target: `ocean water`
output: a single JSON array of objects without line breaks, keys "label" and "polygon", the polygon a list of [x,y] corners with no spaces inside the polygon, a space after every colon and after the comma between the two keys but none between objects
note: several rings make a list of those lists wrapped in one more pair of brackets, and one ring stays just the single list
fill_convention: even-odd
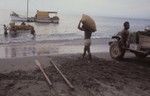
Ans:
[{"label": "ocean water", "polygon": [[[78,23],[81,18],[81,15],[64,15],[60,13],[60,15],[58,12],[58,15],[60,19],[60,23],[59,24],[55,24],[49,23],[51,24],[41,23],[27,23],[34,26],[36,32],[36,36],[34,39],[34,41],[38,41],[57,40],[68,40],[79,39],[83,38],[83,32],[77,29]],[[145,26],[146,26],[150,25],[150,20],[144,19],[140,19],[122,18],[108,17],[94,16],[90,16],[95,20],[97,27],[97,31],[92,34],[92,38],[109,38],[120,31],[121,29],[122,31],[122,26],[123,22],[128,21],[129,21],[131,26],[130,31],[133,32],[140,31],[144,30]],[[7,38],[4,37],[3,32],[3,24],[9,25],[10,19],[9,14],[10,16],[10,11],[4,11],[4,10],[0,12],[0,43],[3,44],[7,43],[24,42],[28,42],[33,41],[32,35],[28,32],[22,32],[15,37],[8,36]],[[19,24],[21,23],[16,23]]]}]

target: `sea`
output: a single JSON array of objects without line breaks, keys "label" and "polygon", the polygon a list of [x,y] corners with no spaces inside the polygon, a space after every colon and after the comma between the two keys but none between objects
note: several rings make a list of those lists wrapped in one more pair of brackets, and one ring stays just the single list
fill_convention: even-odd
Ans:
[{"label": "sea", "polygon": [[[35,43],[36,41],[41,42],[39,41],[57,40],[70,40],[79,39],[83,38],[84,35],[83,32],[77,29],[78,24],[80,19],[81,19],[82,15],[65,15],[60,13],[60,15],[58,12],[58,15],[60,19],[59,24],[45,23],[34,23],[36,22],[29,23],[27,23],[33,26],[34,26],[36,33],[36,38],[34,38]],[[123,22],[128,21],[129,21],[131,26],[130,29],[131,32],[142,31],[146,26],[150,25],[150,19],[144,19],[128,18],[106,17],[90,15],[95,21],[95,23],[96,21],[97,31],[92,34],[92,38],[112,38],[110,37],[122,30],[123,26]],[[10,21],[11,23],[10,16],[10,12],[12,11],[1,11],[0,14],[0,44],[14,43],[19,42],[28,42],[33,41],[32,35],[28,33],[24,32],[15,37],[8,36],[7,39],[4,36],[3,24],[9,25]],[[21,22],[19,22],[15,24],[21,24]]]}]

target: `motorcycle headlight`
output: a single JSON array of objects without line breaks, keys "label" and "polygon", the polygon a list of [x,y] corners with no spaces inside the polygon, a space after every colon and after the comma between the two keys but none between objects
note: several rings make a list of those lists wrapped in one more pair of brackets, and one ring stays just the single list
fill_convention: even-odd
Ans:
[{"label": "motorcycle headlight", "polygon": [[145,29],[145,31],[150,31],[150,26],[146,26]]}]

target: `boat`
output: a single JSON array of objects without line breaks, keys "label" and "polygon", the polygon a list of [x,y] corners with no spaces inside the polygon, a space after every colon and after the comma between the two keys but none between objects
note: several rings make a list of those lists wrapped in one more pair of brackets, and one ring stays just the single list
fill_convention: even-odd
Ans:
[{"label": "boat", "polygon": [[10,15],[11,20],[14,21],[26,22],[27,21],[27,17],[22,16],[14,12],[13,11]]},{"label": "boat", "polygon": [[27,16],[22,16],[13,11],[12,12],[10,15],[11,21],[15,21],[24,22],[34,22],[34,17],[29,17],[28,15],[29,13],[29,0],[27,0],[27,13],[26,14]]},{"label": "boat", "polygon": [[14,12],[13,12],[10,14],[11,20],[12,21],[29,22],[33,22],[44,23],[59,23],[59,17],[57,16],[57,12],[53,11],[41,11],[37,10],[37,12],[35,16],[34,17],[30,17],[28,16],[29,12],[29,0],[25,0],[27,1],[27,14],[26,12],[27,16],[22,16]]},{"label": "boat", "polygon": [[41,11],[37,10],[37,12],[35,16],[35,22],[40,23],[59,23],[59,17],[57,16],[57,12],[53,11]]},{"label": "boat", "polygon": [[34,37],[35,35],[35,30],[33,26],[28,24],[26,25],[25,21],[24,23],[23,21],[20,25],[16,25],[15,22],[10,22],[12,23],[9,23],[10,28],[9,26],[8,30],[9,28],[9,34],[11,35],[15,35],[21,32],[21,34],[24,30],[26,32],[30,31],[30,32]]}]

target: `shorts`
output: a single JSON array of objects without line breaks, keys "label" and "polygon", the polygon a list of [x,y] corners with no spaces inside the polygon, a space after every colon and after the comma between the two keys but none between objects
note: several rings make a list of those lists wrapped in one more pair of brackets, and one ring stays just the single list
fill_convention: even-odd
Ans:
[{"label": "shorts", "polygon": [[86,46],[90,46],[91,44],[91,39],[85,39],[84,42],[85,47]]}]

